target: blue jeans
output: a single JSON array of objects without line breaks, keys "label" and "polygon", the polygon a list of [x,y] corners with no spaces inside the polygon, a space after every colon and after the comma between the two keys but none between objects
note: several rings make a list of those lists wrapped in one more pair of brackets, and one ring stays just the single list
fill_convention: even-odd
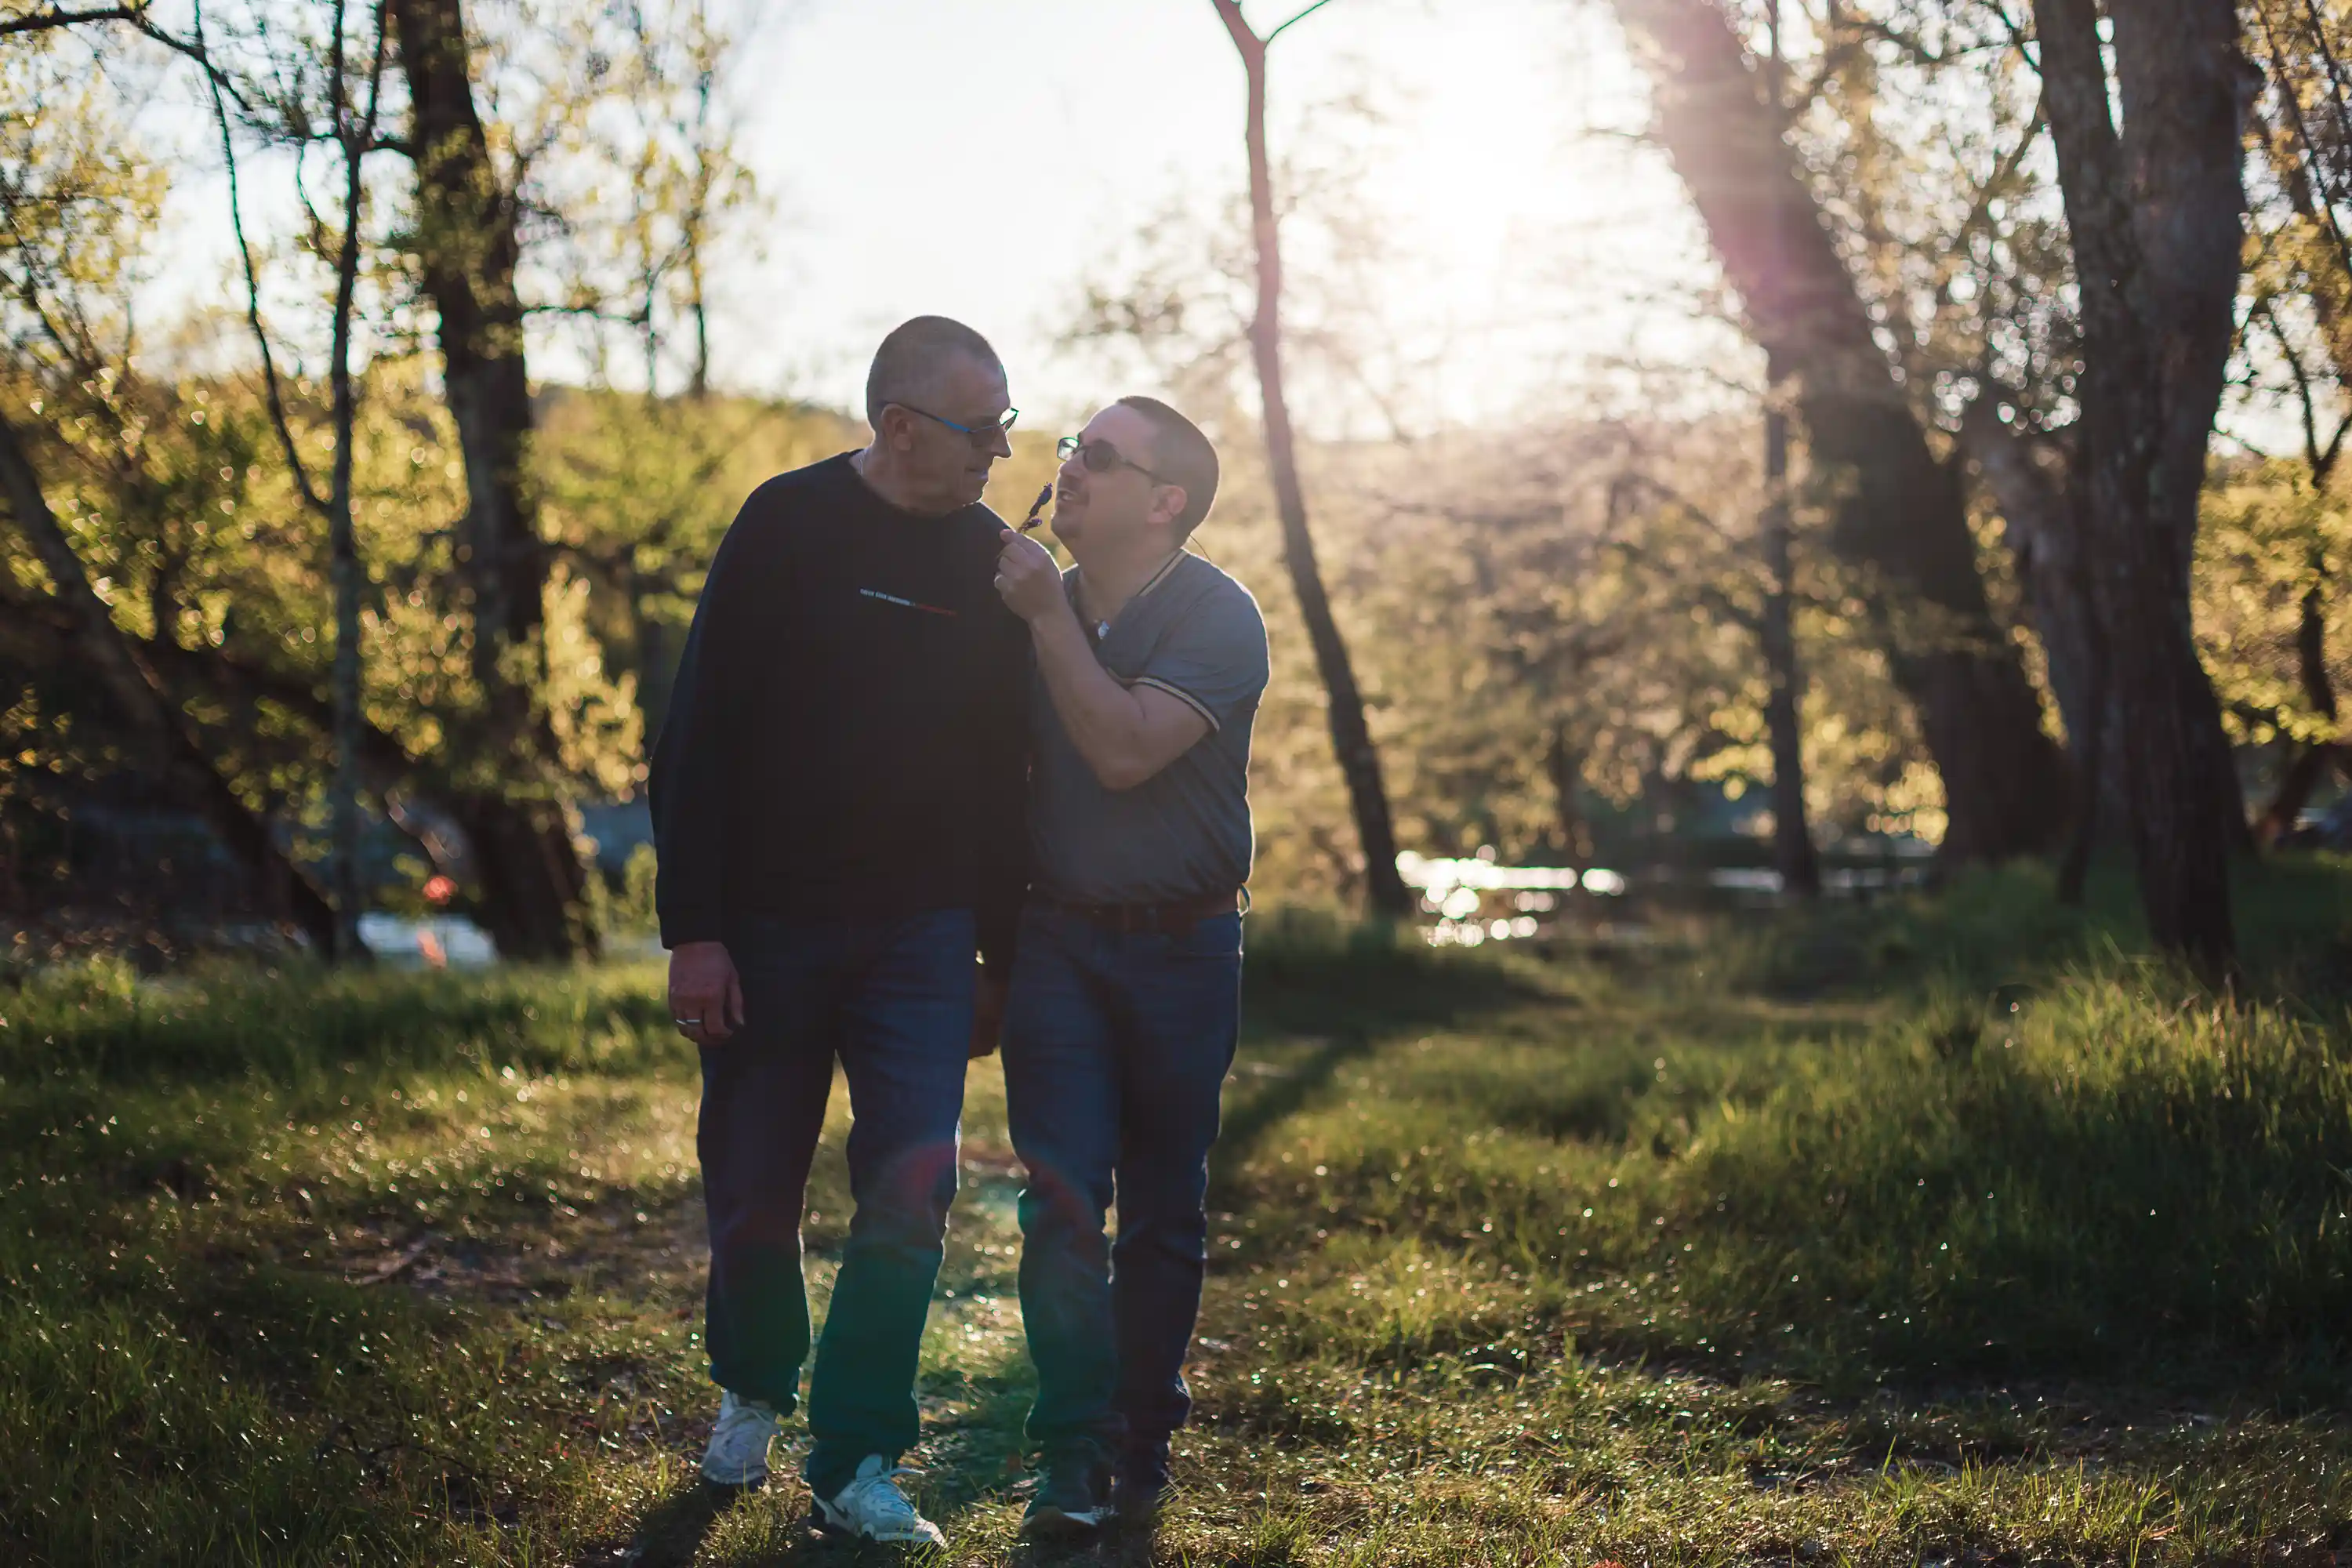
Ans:
[{"label": "blue jeans", "polygon": [[855,1121],[846,1149],[856,1209],[811,1380],[809,1482],[824,1497],[846,1485],[866,1455],[898,1456],[919,1436],[913,1380],[957,1173],[957,1143],[976,986],[972,913],[956,909],[896,918],[741,919],[725,937],[743,987],[747,1021],[728,1041],[701,1048],[704,1082],[698,1134],[712,1254],[706,1310],[711,1376],[723,1388],[791,1412],[812,1340],[799,1237],[806,1181],[824,1121],[837,1055],[847,1079]]},{"label": "blue jeans", "polygon": [[[1240,916],[1214,915],[1181,934],[1115,931],[1069,911],[1033,904],[1023,916],[1003,1047],[1012,1138],[1029,1175],[1018,1209],[1024,1239],[1018,1282],[1029,1346],[1040,1388],[1027,1425],[1030,1438],[1049,1447],[1086,1442],[1115,1454],[1120,1446],[1160,1443],[1188,1416],[1191,1400],[1181,1374],[1197,1315],[1206,1259],[1207,1156],[1218,1132],[1221,1089],[1237,1045],[1241,948]],[[1118,1243],[1107,1248],[1103,1220],[1116,1195]]]}]

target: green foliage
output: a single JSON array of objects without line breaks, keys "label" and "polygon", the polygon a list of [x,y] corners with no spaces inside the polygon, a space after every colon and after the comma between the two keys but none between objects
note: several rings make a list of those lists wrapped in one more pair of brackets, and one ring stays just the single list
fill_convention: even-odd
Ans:
[{"label": "green foliage", "polygon": [[0,167],[9,171],[0,193],[0,276],[8,285],[0,310],[0,333],[16,357],[72,371],[82,346],[126,331],[119,289],[159,225],[167,176],[125,131],[132,113],[121,84],[90,70],[87,49],[59,34],[36,32],[11,39],[0,60]]},{"label": "green foliage", "polygon": [[2276,462],[2220,475],[2208,496],[2198,546],[2195,607],[2200,644],[2232,737],[2257,743],[2282,738],[2307,744],[2334,742],[2339,734],[2336,720],[2314,707],[2297,639],[2305,634],[2307,598],[2318,606],[2320,668],[2326,673],[2345,668],[2352,633],[2326,613],[2330,590],[2352,563],[2352,518],[2333,489],[2315,487],[2305,465]]},{"label": "green foliage", "polygon": [[66,969],[37,971],[5,1003],[9,1026],[0,1037],[0,1060],[11,1075],[38,1071],[65,1053],[77,1071],[112,1080],[158,1073],[197,1079],[257,1076],[269,1081],[309,1082],[356,1066],[425,1070],[638,1071],[680,1058],[682,1048],[644,973],[620,969],[585,972],[575,979],[502,972],[457,984],[440,975],[362,971],[278,973],[227,964],[143,984],[121,960],[101,957]]},{"label": "green foliage", "polygon": [[[41,1560],[90,1562],[466,1561],[520,1490],[541,1498],[576,1488],[635,1406],[593,1392],[595,1367],[683,1332],[662,1312],[582,1334],[486,1332],[474,1315],[322,1265],[362,1230],[383,1236],[413,1226],[461,1236],[482,1226],[677,1190],[678,1151],[647,1139],[647,1101],[676,1078],[681,1049],[644,974],[511,975],[468,984],[434,976],[228,973],[160,985],[96,964],[0,995],[0,1121],[17,1153],[0,1173],[8,1225],[0,1240],[0,1450],[12,1456],[0,1518]],[[529,1453],[513,1445],[516,1398],[571,1406]],[[611,1142],[634,1138],[653,1162],[614,1157]],[[534,1111],[535,1090],[567,1106],[554,1123]]]},{"label": "green foliage", "polygon": [[657,856],[653,845],[638,844],[626,860],[619,889],[613,889],[602,874],[591,878],[589,887],[590,904],[597,929],[610,937],[649,938],[658,931],[658,916],[656,900]]},{"label": "green foliage", "polygon": [[[258,389],[241,380],[192,376],[168,384],[125,378],[73,396],[84,412],[49,427],[50,500],[125,629],[179,656],[162,662],[235,789],[257,808],[319,822],[330,762],[325,706],[331,598],[320,526],[285,480]],[[693,412],[610,393],[555,397],[534,458],[558,551],[529,686],[551,715],[562,780],[580,793],[625,799],[641,785],[648,735],[638,698],[649,680],[665,690],[709,556],[743,494],[768,474],[839,447],[843,422],[829,414],[714,396]],[[406,759],[399,773],[372,772],[371,799],[388,783],[433,796],[452,790],[516,787],[510,760],[482,750],[487,702],[471,666],[472,631],[453,603],[453,521],[465,507],[461,461],[454,429],[413,362],[388,361],[368,371],[356,441],[354,521],[373,583],[362,609],[362,707],[386,753]],[[14,726],[18,767],[53,775],[100,772],[123,731],[106,702],[47,670],[16,701],[53,720]],[[326,412],[309,385],[296,384],[289,415],[300,443],[320,439]],[[37,593],[38,573],[20,535],[0,530],[0,557],[27,595]],[[61,393],[33,400],[55,413]],[[0,807],[22,791],[0,784]]]},{"label": "green foliage", "polygon": [[[1709,935],[1709,968],[1730,983],[1770,994],[1863,995],[1892,986],[1954,985],[1989,995],[2042,983],[2074,967],[2107,965],[2147,946],[2144,920],[2128,868],[2114,858],[2095,861],[2081,909],[2057,903],[2052,869],[2036,863],[1965,869],[1933,894],[1826,905],[1796,918],[1731,923]],[[2239,918],[2249,985],[2266,997],[2339,997],[2352,977],[2344,962],[2352,928],[2352,897],[2341,856],[2285,855],[2235,868],[2235,891],[2246,905]]]}]

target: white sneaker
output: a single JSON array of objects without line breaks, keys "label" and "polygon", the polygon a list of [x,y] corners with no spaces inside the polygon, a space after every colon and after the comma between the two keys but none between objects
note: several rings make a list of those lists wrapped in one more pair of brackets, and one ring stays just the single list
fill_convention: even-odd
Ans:
[{"label": "white sneaker", "polygon": [[921,1473],[905,1467],[892,1468],[881,1455],[868,1455],[861,1463],[855,1479],[830,1500],[817,1498],[814,1509],[816,1523],[823,1531],[878,1542],[916,1543],[944,1547],[946,1538],[937,1526],[923,1518],[897,1486],[898,1478]]},{"label": "white sneaker", "polygon": [[715,1486],[735,1489],[755,1488],[764,1483],[768,1475],[767,1455],[770,1442],[777,1434],[780,1416],[774,1406],[765,1402],[740,1398],[731,1391],[722,1391],[720,1411],[700,1466],[704,1480]]}]

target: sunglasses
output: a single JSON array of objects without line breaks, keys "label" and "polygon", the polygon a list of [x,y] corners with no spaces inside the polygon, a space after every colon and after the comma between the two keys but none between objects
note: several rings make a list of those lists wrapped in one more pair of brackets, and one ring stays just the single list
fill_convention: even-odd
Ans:
[{"label": "sunglasses", "polygon": [[1102,474],[1119,467],[1132,468],[1157,484],[1171,483],[1145,467],[1125,457],[1108,440],[1098,439],[1088,441],[1076,435],[1060,438],[1056,447],[1057,454],[1065,462],[1076,456],[1087,471]]}]

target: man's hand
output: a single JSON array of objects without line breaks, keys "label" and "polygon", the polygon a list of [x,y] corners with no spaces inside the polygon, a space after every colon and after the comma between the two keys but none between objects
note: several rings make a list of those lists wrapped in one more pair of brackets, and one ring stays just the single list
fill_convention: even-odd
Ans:
[{"label": "man's hand", "polygon": [[683,1035],[698,1045],[723,1043],[745,1020],[745,1007],[739,974],[725,946],[718,942],[682,942],[671,954],[668,981],[668,997],[674,1022]]},{"label": "man's hand", "polygon": [[973,1028],[969,1048],[969,1057],[974,1060],[992,1054],[999,1048],[1009,992],[1009,981],[983,965],[978,977],[975,1002]]},{"label": "man's hand", "polygon": [[994,584],[1004,604],[1025,621],[1033,622],[1066,605],[1060,572],[1050,552],[1036,541],[1008,529],[1002,532]]}]

